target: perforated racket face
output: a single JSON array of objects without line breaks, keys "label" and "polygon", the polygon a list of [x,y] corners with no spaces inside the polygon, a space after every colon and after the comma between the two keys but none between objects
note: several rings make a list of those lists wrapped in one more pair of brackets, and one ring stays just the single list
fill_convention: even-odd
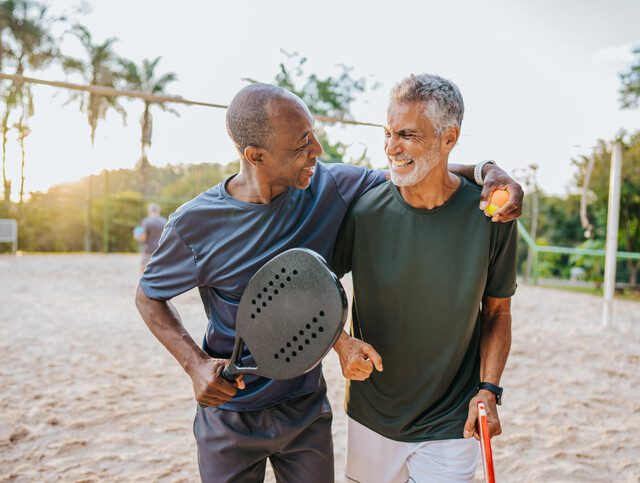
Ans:
[{"label": "perforated racket face", "polygon": [[245,372],[258,374],[273,379],[289,379],[305,373],[317,365],[334,344],[344,324],[347,314],[347,300],[343,289],[337,278],[329,269],[320,255],[308,249],[291,249],[275,257],[261,268],[250,281],[243,294],[238,310],[236,322],[236,336],[241,338],[255,359],[256,367],[244,368],[232,362],[229,368],[232,372]]}]

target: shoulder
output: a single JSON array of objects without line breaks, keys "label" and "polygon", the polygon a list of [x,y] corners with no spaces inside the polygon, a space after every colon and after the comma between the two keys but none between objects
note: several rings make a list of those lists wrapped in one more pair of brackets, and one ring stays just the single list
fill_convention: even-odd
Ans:
[{"label": "shoulder", "polygon": [[200,223],[221,209],[226,207],[227,203],[221,192],[220,183],[200,194],[177,208],[175,212],[170,215],[168,220],[169,224],[177,229],[182,227]]},{"label": "shoulder", "polygon": [[349,212],[352,216],[358,216],[373,212],[376,212],[388,205],[389,202],[393,199],[393,195],[391,187],[391,181],[387,181],[374,187],[360,195],[351,205]]},{"label": "shoulder", "polygon": [[327,163],[317,162],[323,172],[327,174],[333,178],[336,184],[340,185],[346,182],[350,184],[370,177],[378,177],[383,181],[385,178],[384,173],[379,170],[375,170],[360,166],[353,165],[348,163]]},{"label": "shoulder", "polygon": [[465,199],[476,200],[479,202],[480,196],[482,191],[482,187],[470,181],[462,176],[458,175],[460,179],[461,184],[460,191]]},{"label": "shoulder", "polygon": [[491,230],[500,237],[503,233],[513,231],[517,225],[517,221],[501,222],[495,223],[479,209],[480,197],[482,191],[482,187],[470,181],[463,177],[461,177],[460,198],[461,203],[464,203],[478,221],[480,223],[491,227]]},{"label": "shoulder", "polygon": [[318,162],[319,166],[332,176],[336,177],[349,176],[351,177],[363,174],[367,169],[363,167],[357,166],[351,164],[338,162],[339,163],[330,163]]}]

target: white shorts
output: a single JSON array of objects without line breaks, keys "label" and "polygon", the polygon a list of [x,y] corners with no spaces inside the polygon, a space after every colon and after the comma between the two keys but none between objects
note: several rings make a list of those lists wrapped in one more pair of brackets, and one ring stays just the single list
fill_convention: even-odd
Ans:
[{"label": "white shorts", "polygon": [[475,438],[442,440],[417,443],[400,442],[386,438],[373,431],[348,417],[346,478],[360,483],[451,482],[473,481],[479,457],[479,443]]}]

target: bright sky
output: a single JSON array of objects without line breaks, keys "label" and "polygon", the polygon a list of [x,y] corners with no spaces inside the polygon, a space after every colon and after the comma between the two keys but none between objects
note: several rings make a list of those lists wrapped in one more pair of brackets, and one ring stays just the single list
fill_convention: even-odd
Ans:
[{"label": "bright sky", "polygon": [[[467,105],[461,140],[450,161],[470,164],[491,157],[508,171],[539,163],[539,183],[546,192],[564,194],[573,173],[569,158],[589,152],[598,138],[612,138],[619,129],[640,130],[640,111],[623,111],[618,108],[619,73],[632,63],[631,48],[640,44],[640,2],[633,0],[545,0],[533,2],[525,0],[434,2],[325,1],[321,2],[233,0],[228,2],[147,0],[111,0],[107,2],[89,2],[94,9],[82,20],[98,41],[117,36],[116,52],[134,61],[163,56],[158,72],[175,71],[180,80],[170,86],[171,92],[189,99],[226,104],[243,85],[243,76],[271,82],[283,57],[279,50],[296,51],[308,58],[307,73],[337,74],[339,63],[354,67],[353,76],[369,76],[382,87],[361,97],[352,108],[357,119],[385,123],[388,90],[397,80],[410,73],[433,72],[457,82]],[[53,184],[74,180],[102,169],[133,166],[139,156],[139,119],[142,103],[122,100],[130,116],[126,129],[114,111],[99,125],[94,147],[90,146],[88,122],[75,104],[64,106],[68,93],[44,86],[35,86],[35,116],[31,122],[33,132],[27,139],[27,190],[45,190]],[[201,162],[227,162],[237,157],[224,129],[224,110],[199,107],[178,107],[181,118],[156,110],[150,161],[154,164]],[[354,156],[366,146],[375,166],[385,166],[381,129],[366,127],[331,128],[331,134],[350,144]],[[20,155],[13,137],[9,140],[10,171],[17,194]],[[48,69],[37,76],[61,80],[65,77],[56,69]],[[79,55],[78,44],[71,39],[62,46],[68,54]],[[55,10],[71,7],[78,1],[56,0]]]}]

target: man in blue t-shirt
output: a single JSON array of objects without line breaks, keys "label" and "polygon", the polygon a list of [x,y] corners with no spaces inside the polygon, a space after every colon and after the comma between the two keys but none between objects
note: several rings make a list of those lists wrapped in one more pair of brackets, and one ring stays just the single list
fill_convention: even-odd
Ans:
[{"label": "man in blue t-shirt", "polygon": [[[192,380],[195,398],[203,406],[197,409],[194,426],[201,479],[206,482],[259,481],[263,479],[268,457],[279,481],[329,482],[334,478],[331,432],[332,416],[320,367],[291,380],[271,380],[255,376],[238,377],[236,384],[227,383],[220,374],[232,352],[238,303],[246,285],[254,273],[271,258],[290,248],[306,246],[329,260],[340,224],[350,204],[361,194],[385,181],[385,173],[342,164],[324,164],[316,161],[323,151],[313,132],[313,118],[307,107],[298,97],[283,89],[266,84],[253,84],[242,89],[231,102],[226,117],[227,129],[240,155],[241,171],[201,194],[178,209],[169,219],[159,243],[141,279],[136,296],[136,305],[149,329],[177,360]],[[201,348],[195,343],[181,323],[177,312],[168,300],[195,287],[199,289],[208,320],[207,330]],[[519,216],[522,190],[498,167],[486,165],[484,195],[499,186],[509,186],[513,198],[496,217],[506,221]],[[370,346],[354,338],[350,340],[355,355],[376,354]],[[473,166],[452,166],[452,170],[473,179]]]}]

